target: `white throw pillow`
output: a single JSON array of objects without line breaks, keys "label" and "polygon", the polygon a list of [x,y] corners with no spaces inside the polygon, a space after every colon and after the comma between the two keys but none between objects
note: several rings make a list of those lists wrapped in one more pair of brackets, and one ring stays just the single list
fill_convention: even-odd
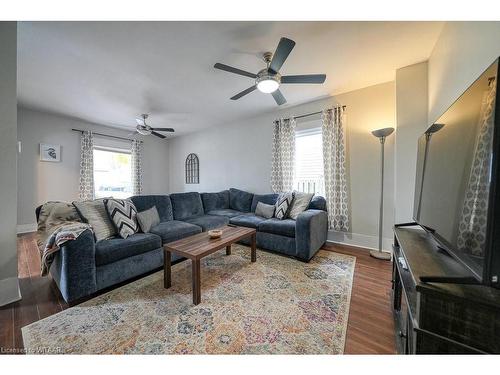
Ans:
[{"label": "white throw pillow", "polygon": [[292,204],[292,205],[288,214],[289,217],[294,220],[297,220],[298,215],[307,209],[314,195],[314,193],[308,193],[294,191],[294,198]]},{"label": "white throw pillow", "polygon": [[74,201],[73,204],[81,217],[83,222],[85,222],[92,226],[96,241],[98,241],[114,237],[116,234],[116,230],[114,225],[107,213],[104,201],[104,199],[95,199],[97,200],[81,201]]}]

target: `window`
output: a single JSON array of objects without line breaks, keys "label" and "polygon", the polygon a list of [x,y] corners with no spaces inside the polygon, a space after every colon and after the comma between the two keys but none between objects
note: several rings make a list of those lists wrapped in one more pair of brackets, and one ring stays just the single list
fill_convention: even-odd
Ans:
[{"label": "window", "polygon": [[196,154],[192,153],[187,156],[185,164],[185,172],[186,184],[198,184],[199,182],[199,160]]},{"label": "window", "polygon": [[110,197],[122,199],[127,198],[133,195],[132,186],[132,180],[131,157],[130,151],[124,150],[95,147],[93,151],[94,165],[94,180],[95,198],[99,198]]},{"label": "window", "polygon": [[296,130],[296,157],[295,174],[294,189],[302,192],[313,193],[324,196],[324,176],[321,127],[312,129],[302,130]]}]

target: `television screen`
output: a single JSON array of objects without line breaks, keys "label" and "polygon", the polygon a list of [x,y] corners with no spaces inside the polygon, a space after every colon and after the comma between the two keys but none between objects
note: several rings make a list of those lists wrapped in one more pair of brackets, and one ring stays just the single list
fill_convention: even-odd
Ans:
[{"label": "television screen", "polygon": [[417,170],[415,191],[414,220],[432,232],[439,243],[473,272],[478,279],[482,279],[484,259],[487,251],[487,222],[492,167],[493,142],[498,64],[498,60],[487,69],[418,140]]}]

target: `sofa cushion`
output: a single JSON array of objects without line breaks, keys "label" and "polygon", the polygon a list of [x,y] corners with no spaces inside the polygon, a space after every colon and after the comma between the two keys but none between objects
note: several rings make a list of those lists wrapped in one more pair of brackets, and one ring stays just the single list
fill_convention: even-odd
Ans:
[{"label": "sofa cushion", "polygon": [[208,213],[209,211],[225,209],[229,209],[229,190],[224,190],[224,191],[212,193],[202,193],[201,196],[205,213]]},{"label": "sofa cushion", "polygon": [[280,219],[285,219],[287,216],[291,207],[293,200],[293,192],[284,192],[279,194],[279,196],[275,205],[275,215],[274,213],[275,218]]},{"label": "sofa cushion", "polygon": [[171,194],[170,197],[172,203],[173,211],[173,216],[175,220],[182,220],[196,216],[204,215],[204,211],[200,194],[196,192],[190,192],[186,193],[179,193]]},{"label": "sofa cushion", "polygon": [[139,231],[139,227],[137,221],[137,210],[133,202],[129,199],[105,199],[104,201],[108,214],[112,220],[116,228],[118,233],[122,238],[126,238],[130,236]]},{"label": "sofa cushion", "polygon": [[225,216],[207,215],[198,216],[184,220],[188,223],[196,225],[200,227],[205,231],[221,227],[229,223],[229,218]]},{"label": "sofa cushion", "polygon": [[296,220],[299,214],[306,210],[310,203],[315,193],[307,193],[295,191],[291,207],[288,214],[288,217],[294,220]]},{"label": "sofa cushion", "polygon": [[255,212],[255,215],[268,219],[273,217],[274,215],[275,209],[275,205],[270,205],[260,202],[258,202]]},{"label": "sofa cushion", "polygon": [[315,195],[312,199],[307,209],[314,209],[326,211],[327,210],[326,205],[326,201],[324,197],[317,195]]},{"label": "sofa cushion", "polygon": [[136,207],[139,212],[144,211],[153,207],[156,207],[160,218],[160,222],[168,221],[173,219],[173,215],[172,204],[169,195],[143,195],[141,196],[134,196],[130,198]]},{"label": "sofa cushion", "polygon": [[231,209],[221,209],[217,210],[213,210],[206,213],[209,215],[212,215],[225,216],[230,218],[233,217],[239,216],[243,214],[244,214],[244,212],[238,211]]},{"label": "sofa cushion", "polygon": [[275,205],[279,194],[275,193],[271,193],[273,194],[254,195],[253,198],[251,208],[251,212],[255,212],[257,204],[260,202],[265,203],[263,204]]},{"label": "sofa cushion", "polygon": [[158,225],[160,221],[159,215],[155,205],[154,206],[144,211],[138,212],[136,216],[138,224],[140,228],[143,233],[148,233],[152,227]]},{"label": "sofa cushion", "polygon": [[72,203],[75,207],[83,222],[90,224],[93,229],[96,241],[100,241],[106,239],[114,237],[117,233],[115,226],[109,216],[105,206],[104,199],[95,199],[97,200],[79,201],[75,201]]},{"label": "sofa cushion", "polygon": [[295,231],[296,221],[291,219],[286,219],[282,220],[274,218],[265,220],[258,225],[258,230],[264,232],[269,233],[291,237],[295,237]]},{"label": "sofa cushion", "polygon": [[181,221],[171,220],[172,221],[163,222],[151,228],[150,233],[156,234],[161,238],[161,242],[164,244],[175,241],[182,238],[202,232],[202,228],[198,226]]},{"label": "sofa cushion", "polygon": [[259,224],[266,220],[265,218],[257,216],[258,215],[252,214],[248,214],[246,215],[242,215],[234,217],[230,219],[230,223],[238,226],[254,228],[258,228]]},{"label": "sofa cushion", "polygon": [[253,194],[248,192],[233,188],[229,188],[229,208],[239,211],[246,212],[250,212],[253,198]]},{"label": "sofa cushion", "polygon": [[121,238],[113,238],[96,242],[95,248],[95,260],[97,266],[112,263],[125,258],[144,253],[157,249],[161,247],[161,240],[159,236],[149,233],[136,233],[125,239]]}]

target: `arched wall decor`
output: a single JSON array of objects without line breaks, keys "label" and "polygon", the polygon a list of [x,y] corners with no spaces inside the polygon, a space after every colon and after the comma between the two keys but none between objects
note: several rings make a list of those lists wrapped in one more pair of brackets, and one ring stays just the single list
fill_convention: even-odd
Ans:
[{"label": "arched wall decor", "polygon": [[186,157],[185,166],[185,176],[186,184],[199,184],[199,159],[197,155],[193,153],[191,153]]}]

